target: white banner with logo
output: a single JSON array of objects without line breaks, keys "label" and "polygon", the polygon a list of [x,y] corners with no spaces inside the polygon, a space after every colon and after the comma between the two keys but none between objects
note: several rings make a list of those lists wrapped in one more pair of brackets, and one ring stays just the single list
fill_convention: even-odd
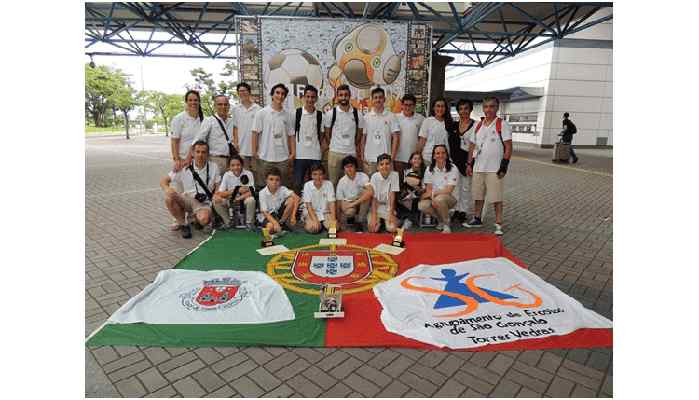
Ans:
[{"label": "white banner with logo", "polygon": [[383,282],[374,287],[374,294],[382,305],[381,320],[388,331],[435,346],[456,349],[471,348],[485,345],[567,334],[581,328],[612,328],[612,322],[594,312],[529,271],[518,266],[506,258],[487,258],[442,265],[419,265],[388,281]]},{"label": "white banner with logo", "polygon": [[203,271],[173,269],[159,272],[155,280],[115,312],[107,322],[120,324],[137,323],[160,324],[245,324],[268,323],[291,320],[295,318],[293,307],[281,286],[263,272],[222,270]]}]

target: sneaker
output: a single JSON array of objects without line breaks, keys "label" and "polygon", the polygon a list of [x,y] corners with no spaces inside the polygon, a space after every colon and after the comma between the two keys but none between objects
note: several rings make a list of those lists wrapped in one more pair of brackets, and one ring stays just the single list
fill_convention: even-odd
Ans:
[{"label": "sneaker", "polygon": [[407,230],[409,230],[412,226],[412,221],[411,223],[410,219],[406,219],[403,223],[402,225],[402,229]]},{"label": "sneaker", "polygon": [[437,223],[436,228],[438,230],[442,230],[444,225],[441,223]]},{"label": "sneaker", "polygon": [[182,238],[187,239],[191,238],[192,236],[191,227],[188,223],[187,225],[181,225],[180,228]]},{"label": "sneaker", "polygon": [[254,224],[252,223],[246,223],[245,228],[247,230],[252,232],[256,231],[256,228]]},{"label": "sneaker", "polygon": [[447,224],[445,224],[442,229],[442,233],[443,233],[447,234],[452,232],[450,226]]},{"label": "sneaker", "polygon": [[496,223],[497,224],[494,224],[495,227],[494,234],[498,236],[504,235],[503,234],[502,226],[501,225]]},{"label": "sneaker", "polygon": [[572,162],[574,164],[578,162],[578,158],[574,158]]},{"label": "sneaker", "polygon": [[469,222],[465,222],[462,224],[463,226],[468,228],[477,227],[481,227],[483,224],[480,218],[478,217],[473,217]]}]

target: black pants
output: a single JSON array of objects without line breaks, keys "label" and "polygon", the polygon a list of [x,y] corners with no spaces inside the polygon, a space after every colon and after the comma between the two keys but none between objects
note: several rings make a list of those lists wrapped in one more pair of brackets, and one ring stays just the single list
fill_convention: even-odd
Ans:
[{"label": "black pants", "polygon": [[402,202],[398,201],[396,209],[398,218],[401,220],[409,217],[414,224],[418,224],[419,210],[418,208],[419,198],[416,198],[412,200],[410,209],[407,208]]}]

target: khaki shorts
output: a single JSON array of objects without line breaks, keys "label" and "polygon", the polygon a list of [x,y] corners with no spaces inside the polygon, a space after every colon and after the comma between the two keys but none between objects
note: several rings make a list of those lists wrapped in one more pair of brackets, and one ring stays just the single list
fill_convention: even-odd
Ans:
[{"label": "khaki shorts", "polygon": [[209,159],[210,160],[216,164],[218,168],[219,176],[222,176],[225,172],[229,170],[229,159],[228,157],[216,156],[210,156]]},{"label": "khaki shorts", "polygon": [[503,202],[503,192],[504,176],[502,179],[498,178],[497,173],[493,172],[474,172],[471,184],[472,194],[474,201],[480,201],[485,200],[490,203]]},{"label": "khaki shorts", "polygon": [[180,198],[183,202],[185,207],[185,211],[191,213],[197,213],[201,209],[211,209],[211,206],[209,202],[202,203],[196,200],[192,194],[186,193],[178,194]]},{"label": "khaki shorts", "polygon": [[336,187],[339,180],[344,174],[341,162],[348,154],[339,153],[331,151],[328,151],[327,162],[328,170],[328,179],[332,182],[334,187]]}]

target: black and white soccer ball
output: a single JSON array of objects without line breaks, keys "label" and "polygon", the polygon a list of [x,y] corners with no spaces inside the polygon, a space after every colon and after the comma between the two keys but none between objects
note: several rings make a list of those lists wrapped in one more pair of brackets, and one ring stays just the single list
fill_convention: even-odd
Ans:
[{"label": "black and white soccer ball", "polygon": [[268,70],[267,79],[267,87],[270,88],[279,83],[286,85],[294,96],[301,96],[303,92],[303,88],[308,85],[312,85],[320,91],[323,83],[323,75],[320,63],[316,58],[307,52],[301,49],[289,48],[279,52],[270,57],[265,66]]}]

